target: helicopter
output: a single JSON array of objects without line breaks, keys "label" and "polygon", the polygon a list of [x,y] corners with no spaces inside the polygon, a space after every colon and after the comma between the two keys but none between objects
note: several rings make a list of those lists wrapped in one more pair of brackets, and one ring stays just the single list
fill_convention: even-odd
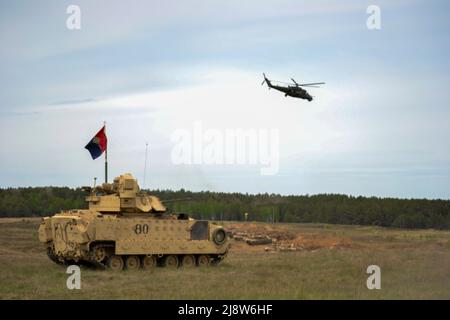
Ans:
[{"label": "helicopter", "polygon": [[326,84],[323,82],[312,83],[298,84],[292,77],[293,84],[272,80],[276,82],[287,84],[287,86],[272,85],[271,80],[270,81],[263,72],[264,79],[261,85],[264,85],[266,82],[269,89],[273,88],[274,89],[285,93],[285,97],[289,96],[304,99],[309,101],[309,102],[313,100],[313,98],[306,90],[300,87],[309,87],[318,88],[317,85]]}]

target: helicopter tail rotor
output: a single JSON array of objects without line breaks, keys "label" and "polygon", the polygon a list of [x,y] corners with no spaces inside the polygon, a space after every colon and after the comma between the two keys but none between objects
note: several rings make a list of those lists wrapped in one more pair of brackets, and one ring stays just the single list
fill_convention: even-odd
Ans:
[{"label": "helicopter tail rotor", "polygon": [[271,87],[271,81],[268,79],[267,78],[264,72],[263,75],[264,78],[263,83],[262,81],[261,85],[264,85],[265,82],[268,86],[268,89],[272,88]]},{"label": "helicopter tail rotor", "polygon": [[264,82],[265,84],[267,79],[264,72],[263,75],[264,78],[263,83],[262,81],[261,85],[264,85]]}]

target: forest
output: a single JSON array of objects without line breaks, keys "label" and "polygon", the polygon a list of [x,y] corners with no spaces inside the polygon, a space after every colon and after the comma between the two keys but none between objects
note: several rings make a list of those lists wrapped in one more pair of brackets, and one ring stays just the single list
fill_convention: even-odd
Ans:
[{"label": "forest", "polygon": [[[450,200],[405,199],[350,196],[339,194],[293,195],[225,193],[204,191],[200,192],[193,192],[182,189],[177,191],[167,190],[149,190],[148,192],[159,197],[165,204],[170,212],[189,213],[192,218],[214,220],[230,220],[241,221],[246,219],[250,221],[277,222],[304,222],[338,224],[355,225],[370,225],[411,229],[416,228],[450,229]],[[86,193],[79,188],[57,187],[30,187],[26,188],[10,188],[0,189],[0,217],[46,216],[51,215],[63,209],[86,208],[84,200]]]}]

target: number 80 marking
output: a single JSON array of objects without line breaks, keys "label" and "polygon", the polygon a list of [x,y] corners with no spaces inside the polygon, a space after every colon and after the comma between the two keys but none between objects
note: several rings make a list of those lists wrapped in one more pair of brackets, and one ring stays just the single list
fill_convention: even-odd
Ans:
[{"label": "number 80 marking", "polygon": [[134,228],[134,232],[137,234],[148,234],[148,225],[146,224],[136,224]]}]

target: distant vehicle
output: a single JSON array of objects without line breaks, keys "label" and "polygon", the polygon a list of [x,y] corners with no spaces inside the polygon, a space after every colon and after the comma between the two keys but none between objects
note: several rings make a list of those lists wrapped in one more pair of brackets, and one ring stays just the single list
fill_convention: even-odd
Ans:
[{"label": "distant vehicle", "polygon": [[[263,72],[264,79],[261,85],[264,85],[265,82],[270,90],[272,88],[279,91],[284,92],[286,97],[289,96],[304,99],[310,101],[314,99],[306,90],[300,87],[309,87],[318,88],[317,85],[325,84],[324,82],[310,83],[299,84],[295,80],[291,78],[293,85],[289,83],[281,82],[282,81],[269,80]],[[288,86],[273,85],[271,81],[275,82],[287,84]]]}]

